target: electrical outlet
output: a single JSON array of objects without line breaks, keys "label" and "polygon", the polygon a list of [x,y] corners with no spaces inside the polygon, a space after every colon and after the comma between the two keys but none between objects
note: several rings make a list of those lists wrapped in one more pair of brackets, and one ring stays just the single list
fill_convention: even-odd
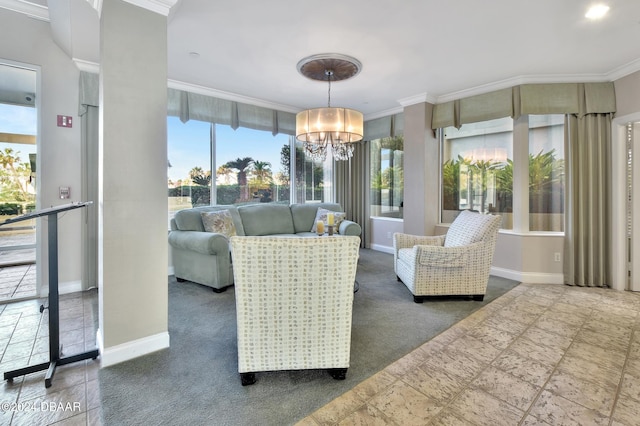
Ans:
[{"label": "electrical outlet", "polygon": [[561,253],[559,252],[555,252],[554,255],[554,261],[556,262],[560,262],[561,260]]}]

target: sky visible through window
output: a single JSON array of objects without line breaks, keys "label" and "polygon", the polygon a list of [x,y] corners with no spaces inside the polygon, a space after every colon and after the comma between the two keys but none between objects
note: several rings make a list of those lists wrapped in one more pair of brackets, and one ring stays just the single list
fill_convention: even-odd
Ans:
[{"label": "sky visible through window", "polygon": [[[37,135],[37,112],[35,108],[31,107],[18,106],[5,104],[0,104],[0,133],[7,133],[33,135]],[[29,153],[36,153],[36,145],[3,143],[5,142],[1,141],[0,149],[4,150],[6,148],[12,148],[15,152],[19,152],[19,156],[22,162],[29,162]]]},{"label": "sky visible through window", "polygon": [[[217,167],[238,158],[250,157],[257,161],[270,162],[273,174],[282,171],[282,166],[280,162],[281,147],[288,144],[289,136],[279,134],[274,137],[270,132],[243,128],[233,130],[230,126],[222,125],[216,125],[216,140],[217,146],[216,159]],[[169,180],[174,181],[187,178],[191,169],[195,167],[200,167],[205,171],[210,170],[209,156],[210,146],[210,123],[191,120],[184,124],[176,117],[168,117],[168,124],[167,129],[169,145],[169,161],[172,167],[168,169]]]}]

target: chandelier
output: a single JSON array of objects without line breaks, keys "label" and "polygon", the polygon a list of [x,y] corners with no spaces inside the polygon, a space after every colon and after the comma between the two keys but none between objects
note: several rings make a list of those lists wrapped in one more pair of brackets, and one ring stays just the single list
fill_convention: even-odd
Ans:
[{"label": "chandelier", "polygon": [[297,65],[298,71],[303,75],[314,80],[328,82],[328,107],[304,110],[296,115],[296,138],[304,144],[304,150],[306,155],[316,161],[325,161],[328,150],[331,149],[334,160],[347,160],[353,156],[354,144],[363,139],[363,116],[361,112],[347,108],[331,107],[331,82],[344,80],[355,76],[362,68],[361,63],[355,59],[344,55],[332,54],[325,54],[321,55],[315,55],[302,59]]}]

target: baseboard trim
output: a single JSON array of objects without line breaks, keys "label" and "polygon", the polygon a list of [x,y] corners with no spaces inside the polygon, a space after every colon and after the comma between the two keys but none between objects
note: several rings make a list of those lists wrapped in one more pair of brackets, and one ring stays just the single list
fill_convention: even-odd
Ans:
[{"label": "baseboard trim", "polygon": [[491,267],[491,275],[497,276],[510,279],[524,283],[551,284],[564,284],[564,278],[563,274],[553,273],[529,272],[524,272],[496,267]]},{"label": "baseboard trim", "polygon": [[[82,284],[82,281],[78,280],[76,281],[71,281],[60,283],[58,285],[58,290],[59,294],[67,294],[79,292],[84,291]],[[43,286],[40,293],[37,297],[48,297],[49,293],[49,289],[48,286]]]},{"label": "baseboard trim", "polygon": [[100,364],[101,368],[107,367],[145,355],[162,349],[169,348],[170,344],[169,333],[165,332],[150,336],[104,349],[103,337],[100,329],[96,334],[100,354]]}]

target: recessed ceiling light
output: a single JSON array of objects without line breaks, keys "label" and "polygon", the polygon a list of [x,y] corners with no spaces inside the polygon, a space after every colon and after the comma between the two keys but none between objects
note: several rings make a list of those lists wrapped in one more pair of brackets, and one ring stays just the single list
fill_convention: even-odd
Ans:
[{"label": "recessed ceiling light", "polygon": [[591,6],[585,15],[586,18],[591,19],[593,20],[602,18],[609,10],[609,6],[602,4]]}]

